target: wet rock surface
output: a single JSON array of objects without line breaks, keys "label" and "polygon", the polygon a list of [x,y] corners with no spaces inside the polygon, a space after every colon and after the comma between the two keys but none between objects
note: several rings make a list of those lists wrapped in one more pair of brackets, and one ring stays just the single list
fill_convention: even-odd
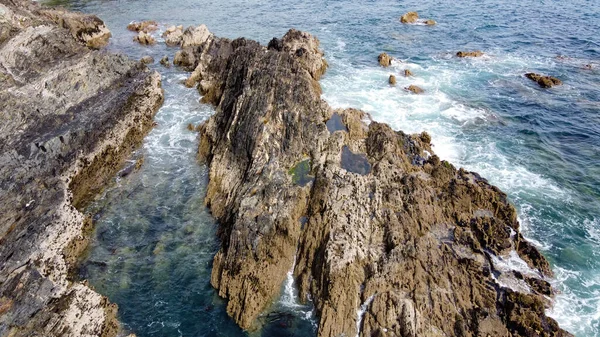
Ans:
[{"label": "wet rock surface", "polygon": [[0,336],[115,336],[119,327],[116,318],[116,306],[81,282],[70,277],[78,256],[85,247],[92,224],[90,219],[78,211],[112,179],[124,160],[151,127],[153,114],[162,102],[159,75],[148,70],[142,63],[129,60],[125,57],[92,50],[106,44],[110,33],[98,17],[68,12],[42,9],[39,5],[22,0],[0,1],[0,25],[9,32],[0,41],[0,78],[9,80],[0,80],[0,153]]},{"label": "wet rock surface", "polygon": [[[199,158],[209,165],[209,183],[205,201],[220,224],[221,248],[214,258],[211,283],[228,302],[227,313],[244,329],[256,328],[256,318],[278,294],[287,272],[292,269],[303,302],[312,299],[318,315],[318,336],[571,336],[545,315],[544,298],[549,286],[542,280],[551,273],[548,263],[539,252],[520,235],[516,212],[503,193],[477,174],[459,169],[433,155],[428,134],[408,135],[377,122],[365,123],[366,113],[355,109],[333,110],[320,98],[319,78],[324,60],[315,37],[292,30],[282,39],[273,39],[267,47],[246,39],[227,40],[211,35],[193,49],[182,49],[190,54],[188,67],[204,101],[216,105],[216,113],[200,127]],[[520,281],[512,271],[503,269],[499,261],[511,254],[525,261],[531,269]],[[499,283],[500,276],[526,284],[519,292]],[[328,123],[336,113],[347,130],[330,130]],[[312,177],[299,185],[300,177]]]},{"label": "wet rock surface", "polygon": [[385,53],[386,52],[382,53],[378,56],[378,61],[381,66],[386,67],[390,66],[392,62],[392,57]]},{"label": "wet rock surface", "polygon": [[546,76],[534,73],[528,73],[524,75],[529,79],[537,83],[540,87],[544,88],[548,88],[559,85],[562,85],[562,81],[559,79],[555,77],[550,76]]},{"label": "wet rock surface", "polygon": [[460,58],[471,57],[480,57],[484,55],[484,53],[478,50],[476,51],[461,51],[457,52],[456,56]]}]

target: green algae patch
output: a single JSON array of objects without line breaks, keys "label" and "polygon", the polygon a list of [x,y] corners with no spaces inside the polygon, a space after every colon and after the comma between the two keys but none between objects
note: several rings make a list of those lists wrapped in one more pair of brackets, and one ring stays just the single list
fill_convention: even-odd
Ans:
[{"label": "green algae patch", "polygon": [[314,176],[310,175],[311,170],[312,166],[312,163],[310,159],[305,159],[297,164],[293,167],[289,169],[288,174],[292,175],[292,182],[297,185],[304,186],[314,180]]}]

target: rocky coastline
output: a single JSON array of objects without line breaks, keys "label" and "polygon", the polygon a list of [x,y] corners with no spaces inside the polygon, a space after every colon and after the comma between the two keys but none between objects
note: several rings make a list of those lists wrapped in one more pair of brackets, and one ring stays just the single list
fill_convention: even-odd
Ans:
[{"label": "rocky coastline", "polygon": [[[354,109],[332,109],[321,97],[320,78],[328,67],[316,37],[295,29],[263,46],[253,40],[218,38],[202,25],[197,27],[168,29],[164,37],[169,44],[181,46],[173,63],[192,72],[184,85],[198,88],[203,102],[215,105],[216,113],[199,127],[198,159],[209,167],[209,182],[205,202],[220,225],[221,248],[214,258],[211,281],[220,296],[228,300],[227,313],[246,331],[260,328],[257,318],[276,300],[287,273],[291,270],[303,302],[313,302],[318,317],[318,336],[572,336],[544,313],[552,303],[553,291],[546,279],[553,275],[547,260],[520,233],[516,212],[504,193],[476,173],[458,169],[434,155],[428,133],[409,135],[372,120],[367,113]],[[0,336],[115,336],[119,331],[115,304],[71,276],[93,225],[81,211],[109,182],[152,126],[152,119],[163,99],[159,73],[149,71],[146,64],[98,50],[107,43],[111,34],[98,17],[44,8],[24,0],[0,0],[0,113],[4,123],[0,127]],[[506,259],[516,259],[528,265],[527,271],[518,272],[506,267]],[[150,44],[149,33],[140,28],[137,42]]]},{"label": "rocky coastline", "polygon": [[[243,329],[258,329],[257,318],[279,294],[286,273],[292,269],[302,302],[313,301],[318,316],[318,336],[572,336],[544,313],[554,293],[546,279],[553,274],[547,261],[520,233],[516,212],[504,193],[476,173],[458,169],[433,154],[429,134],[408,135],[370,119],[366,113],[353,109],[333,110],[320,97],[319,79],[328,67],[316,37],[292,29],[281,39],[274,38],[267,46],[243,38],[234,40],[218,38],[202,26],[185,30],[181,50],[175,55],[175,63],[193,72],[185,85],[196,85],[205,102],[216,105],[216,113],[200,127],[198,158],[209,166],[209,185],[205,201],[219,222],[222,245],[214,260],[211,283],[228,302],[227,312]],[[525,274],[503,266],[509,258],[519,259],[530,267]]]},{"label": "rocky coastline", "polygon": [[122,56],[96,50],[107,44],[110,33],[101,20],[95,16],[43,8],[35,3],[23,0],[1,0],[0,8],[0,159],[0,336],[115,336],[120,328],[116,318],[117,308],[103,296],[72,276],[78,257],[85,248],[92,223],[80,210],[113,179],[127,157],[138,146],[152,126],[152,118],[164,99],[159,74],[148,70],[146,66]]}]

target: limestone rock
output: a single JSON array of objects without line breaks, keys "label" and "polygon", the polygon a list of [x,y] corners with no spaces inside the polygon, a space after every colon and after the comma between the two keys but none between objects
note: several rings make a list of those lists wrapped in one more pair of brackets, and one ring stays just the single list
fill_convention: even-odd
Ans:
[{"label": "limestone rock", "polygon": [[484,55],[484,53],[478,50],[476,51],[461,51],[457,52],[456,56],[461,58],[470,57],[479,57]]},{"label": "limestone rock", "polygon": [[421,88],[415,85],[411,85],[405,88],[406,90],[411,92],[415,94],[420,94],[424,93],[424,90]]},{"label": "limestone rock", "polygon": [[165,43],[169,46],[178,46],[182,43],[183,37],[183,26],[179,25],[181,26],[170,26],[162,35],[163,39],[164,37]]},{"label": "limestone rock", "polygon": [[404,71],[404,75],[405,77],[409,77],[414,76],[412,72],[408,69],[405,69]]},{"label": "limestone rock", "polygon": [[378,57],[378,61],[380,65],[380,66],[387,67],[391,65],[392,61],[392,57],[387,54],[388,53],[381,53]]},{"label": "limestone rock", "polygon": [[127,27],[128,30],[136,32],[142,32],[149,33],[157,30],[158,28],[158,24],[157,22],[152,20],[147,20],[149,21],[135,22],[131,22]]},{"label": "limestone rock", "polygon": [[154,45],[156,42],[155,38],[151,35],[143,31],[140,31],[134,38],[133,40],[143,45]]},{"label": "limestone rock", "polygon": [[419,16],[417,12],[409,12],[401,16],[400,21],[403,23],[416,23],[419,18]]},{"label": "limestone rock", "polygon": [[23,0],[2,1],[0,8],[12,14],[4,23],[9,27],[10,33],[0,47],[0,78],[10,76],[10,81],[0,81],[0,182],[0,309],[0,336],[116,336],[119,326],[116,317],[117,307],[85,284],[72,278],[78,256],[85,248],[92,225],[91,220],[79,211],[112,180],[134,147],[139,145],[152,124],[153,115],[161,104],[163,95],[160,85],[160,74],[151,72],[138,62],[125,57],[93,50],[102,43],[90,43],[89,36],[102,36],[100,21],[93,17],[69,12],[43,10],[35,3]]},{"label": "limestone rock", "polygon": [[388,81],[390,85],[395,85],[396,83],[396,77],[394,75],[390,75]]},{"label": "limestone rock", "polygon": [[562,84],[561,80],[555,77],[550,76],[546,76],[534,73],[528,73],[524,75],[531,80],[538,83],[542,88],[548,88]]},{"label": "limestone rock", "polygon": [[[257,316],[278,296],[287,272],[293,270],[301,301],[313,299],[318,319],[318,337],[343,336],[532,336],[534,329],[543,336],[571,336],[546,315],[538,292],[516,291],[500,286],[494,277],[516,277],[495,264],[493,256],[516,252],[533,270],[521,280],[544,291],[546,285],[526,278],[540,279],[541,273],[550,273],[547,260],[520,236],[516,212],[505,194],[477,174],[456,168],[432,154],[429,134],[408,135],[377,122],[365,123],[366,113],[353,109],[332,110],[320,97],[320,88],[312,70],[320,67],[322,54],[309,47],[314,36],[292,32],[296,52],[290,52],[278,40],[271,40],[268,47],[246,39],[231,40],[214,37],[210,44],[191,50],[197,63],[194,71],[204,101],[216,105],[216,113],[197,128],[199,135],[198,158],[209,166],[209,182],[205,201],[220,224],[221,248],[214,258],[211,282],[221,296],[228,299],[227,312],[243,329],[255,329]],[[326,124],[333,118],[344,125],[331,133]],[[356,315],[362,305],[366,309],[363,316]],[[315,58],[317,65],[306,63]]]}]

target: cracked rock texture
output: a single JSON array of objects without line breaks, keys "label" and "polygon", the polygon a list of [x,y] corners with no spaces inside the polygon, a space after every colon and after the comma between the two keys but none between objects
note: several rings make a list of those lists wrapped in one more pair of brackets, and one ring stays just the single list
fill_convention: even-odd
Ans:
[{"label": "cracked rock texture", "polygon": [[86,246],[87,235],[91,229],[91,220],[79,211],[112,179],[124,160],[140,142],[151,127],[153,115],[162,102],[163,96],[158,73],[151,72],[142,64],[117,55],[95,50],[107,44],[110,33],[98,17],[75,13],[44,9],[26,0],[0,0],[0,154],[0,336],[116,336],[119,327],[116,318],[116,306],[82,282],[70,278],[78,256]]},{"label": "cracked rock texture", "polygon": [[[303,301],[313,300],[318,316],[318,336],[570,336],[543,312],[552,292],[544,278],[552,274],[548,262],[520,233],[515,209],[500,190],[475,173],[456,168],[432,154],[429,134],[408,135],[377,122],[367,123],[368,115],[355,109],[333,110],[320,97],[319,78],[327,68],[317,38],[292,29],[281,39],[273,39],[267,47],[246,39],[229,40],[216,37],[201,27],[186,30],[185,44],[177,59],[192,72],[187,84],[197,86],[205,101],[216,105],[216,113],[200,127],[199,158],[208,164],[210,180],[205,201],[220,224],[221,250],[215,255],[211,282],[221,296],[228,299],[227,313],[244,329],[257,328],[256,318],[278,296],[287,271],[292,270]],[[525,275],[506,268],[502,261],[510,257],[524,260],[531,268]],[[328,130],[326,123],[334,114],[345,125]]]}]

